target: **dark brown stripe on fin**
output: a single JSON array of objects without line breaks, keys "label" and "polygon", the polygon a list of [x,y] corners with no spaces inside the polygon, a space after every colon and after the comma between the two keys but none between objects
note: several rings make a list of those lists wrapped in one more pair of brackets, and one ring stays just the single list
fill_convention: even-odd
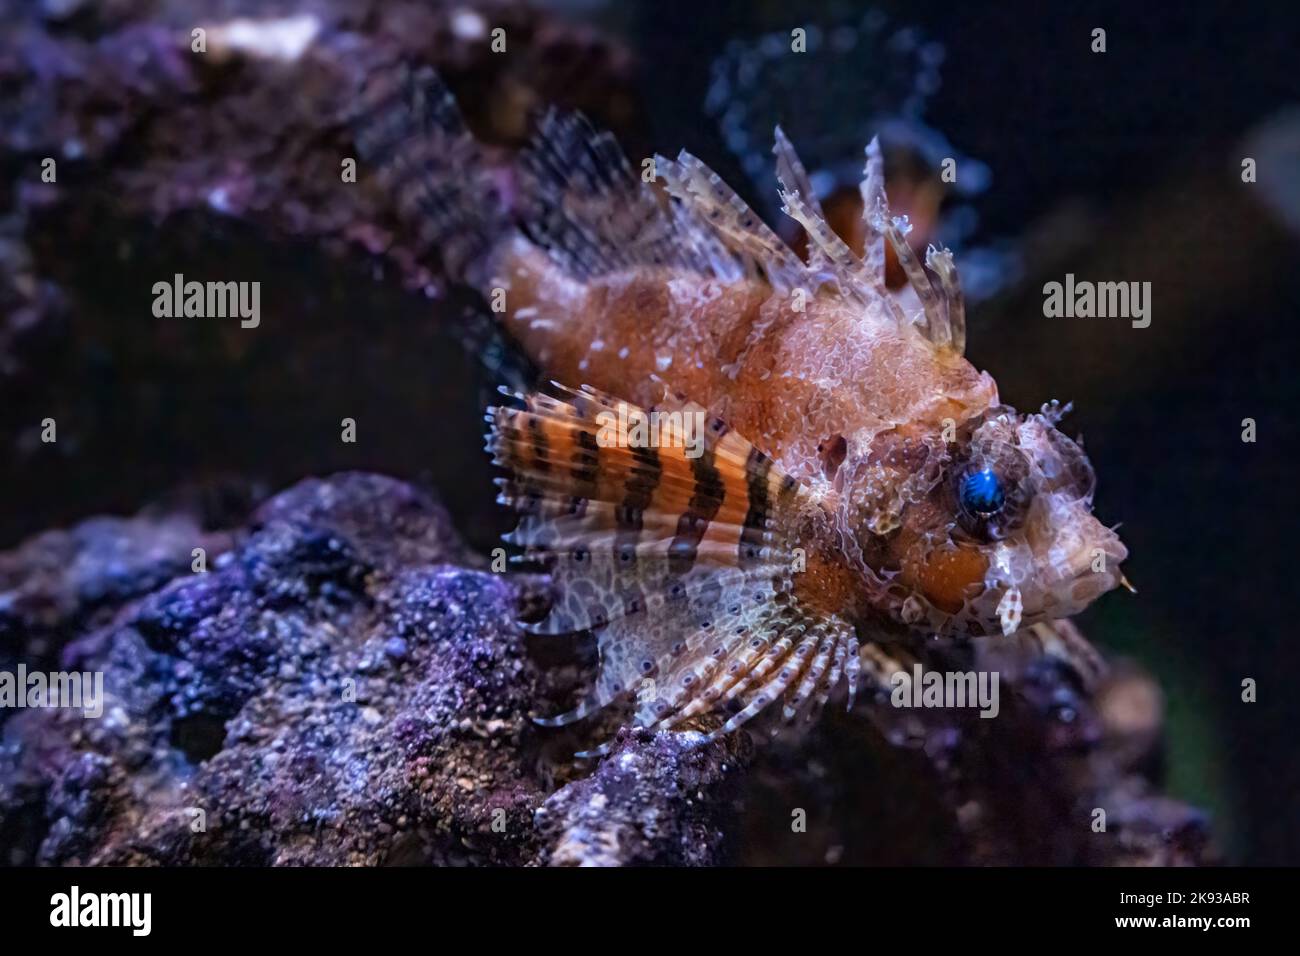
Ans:
[{"label": "dark brown stripe on fin", "polygon": [[615,556],[616,566],[621,573],[634,571],[637,562],[636,549],[640,540],[644,514],[650,504],[662,478],[662,466],[657,449],[632,446],[630,450],[635,463],[625,482],[625,493],[622,501],[615,509],[615,518],[617,529],[615,541]]},{"label": "dark brown stripe on fin", "polygon": [[532,448],[532,458],[531,465],[539,472],[544,473],[549,471],[549,442],[539,416],[532,414],[528,414],[527,419],[529,438]]},{"label": "dark brown stripe on fin", "polygon": [[639,528],[641,523],[640,516],[649,506],[662,478],[663,470],[657,449],[632,446],[630,450],[635,463],[625,483],[625,494],[620,506],[619,515],[620,525],[626,515],[630,524],[635,515],[635,525]]},{"label": "dark brown stripe on fin", "polygon": [[679,518],[676,534],[668,549],[669,571],[681,575],[690,570],[696,560],[699,543],[707,531],[709,525],[724,501],[726,492],[719,473],[714,465],[714,453],[712,448],[705,448],[700,456],[692,461],[694,484],[693,494],[686,513]]},{"label": "dark brown stripe on fin", "polygon": [[753,564],[758,558],[762,531],[766,530],[769,513],[768,486],[770,472],[773,464],[771,459],[756,448],[751,448],[746,464],[746,479],[748,502],[748,510],[746,515],[739,545],[739,563],[742,568]]},{"label": "dark brown stripe on fin", "polygon": [[595,498],[598,492],[597,480],[600,450],[595,437],[587,430],[578,430],[575,436],[576,444],[580,447],[572,453],[570,474],[576,484],[575,493],[582,497]]}]

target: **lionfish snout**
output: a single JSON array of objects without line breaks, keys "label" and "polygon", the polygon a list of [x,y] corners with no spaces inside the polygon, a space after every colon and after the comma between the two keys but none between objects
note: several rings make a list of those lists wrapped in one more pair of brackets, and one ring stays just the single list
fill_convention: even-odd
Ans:
[{"label": "lionfish snout", "polygon": [[1049,618],[1065,617],[1078,612],[1107,592],[1125,582],[1120,566],[1129,553],[1115,531],[1099,522],[1081,503],[1069,510],[1070,514],[1058,526],[1056,533],[1037,563],[1034,586],[1021,590],[1038,592],[1024,594],[1027,613]]}]

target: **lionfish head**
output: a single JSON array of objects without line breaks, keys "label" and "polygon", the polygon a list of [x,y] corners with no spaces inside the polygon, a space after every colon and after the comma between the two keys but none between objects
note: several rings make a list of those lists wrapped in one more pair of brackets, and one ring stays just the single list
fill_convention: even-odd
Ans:
[{"label": "lionfish head", "polygon": [[873,444],[857,463],[847,463],[842,490],[849,527],[853,528],[876,606],[887,606],[901,622],[921,633],[979,635],[1008,633],[1037,622],[1071,616],[1117,585],[1127,584],[1119,568],[1128,553],[1116,534],[1091,514],[1095,475],[1083,448],[1055,427],[1063,412],[1053,405],[1027,416],[999,404],[942,434],[928,431]]}]

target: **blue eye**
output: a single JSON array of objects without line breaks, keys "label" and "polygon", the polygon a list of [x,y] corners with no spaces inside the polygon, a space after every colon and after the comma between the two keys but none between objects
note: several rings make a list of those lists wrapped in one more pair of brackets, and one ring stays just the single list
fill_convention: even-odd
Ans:
[{"label": "blue eye", "polygon": [[1001,510],[1005,502],[1005,495],[1000,478],[990,467],[969,473],[962,479],[959,490],[962,507],[971,513],[983,516],[989,516]]}]

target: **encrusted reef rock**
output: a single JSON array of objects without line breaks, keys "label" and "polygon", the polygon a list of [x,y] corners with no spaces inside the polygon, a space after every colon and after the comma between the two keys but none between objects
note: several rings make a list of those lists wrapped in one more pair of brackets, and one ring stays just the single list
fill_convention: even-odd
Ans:
[{"label": "encrusted reef rock", "polygon": [[736,760],[721,746],[692,748],[690,735],[639,732],[624,735],[621,746],[586,778],[567,785],[548,798],[535,814],[535,824],[545,847],[545,861],[554,866],[651,864],[672,865],[705,865],[731,858],[735,849],[728,844],[734,814],[728,805],[735,797]]},{"label": "encrusted reef rock", "polygon": [[[576,772],[571,760],[551,754],[529,716],[546,703],[545,684],[515,621],[523,596],[515,580],[483,570],[465,551],[441,506],[408,486],[379,476],[350,474],[325,481],[309,480],[269,500],[206,573],[190,573],[187,556],[198,531],[165,522],[151,524],[154,548],[184,553],[187,566],[155,591],[157,562],[139,560],[133,566],[143,597],[121,607],[114,620],[71,640],[62,650],[61,668],[105,673],[104,716],[91,720],[72,710],[16,710],[5,724],[0,763],[0,836],[7,861],[58,864],[332,864],[598,862],[712,862],[720,842],[716,789],[724,775],[710,751],[692,751],[668,736],[628,738],[607,770],[556,792],[557,781]],[[48,571],[40,539],[3,558],[16,593],[31,591]],[[123,533],[117,523],[97,520],[67,535],[85,550],[66,556],[85,564]],[[33,581],[17,580],[25,561]]]},{"label": "encrusted reef rock", "polygon": [[[301,483],[264,502],[242,526],[220,533],[208,571],[191,571],[190,544],[213,539],[183,517],[88,521],[70,532],[42,536],[3,556],[6,658],[32,661],[28,632],[56,642],[59,668],[104,673],[105,709],[98,720],[69,709],[0,710],[0,861],[22,864],[494,864],[507,865],[945,862],[1149,863],[1198,861],[1204,856],[1205,821],[1193,810],[1161,796],[1135,767],[1148,760],[1159,728],[1134,731],[1132,674],[1109,702],[1088,700],[1056,666],[1032,663],[1016,680],[997,721],[949,711],[899,712],[882,699],[834,709],[809,733],[754,746],[745,733],[706,747],[692,747],[694,735],[618,730],[611,754],[598,762],[573,760],[572,752],[602,729],[544,730],[530,717],[558,710],[591,679],[592,661],[579,642],[525,636],[516,620],[544,599],[541,578],[494,573],[463,545],[442,506],[426,493],[387,477],[350,473]],[[13,610],[43,593],[64,616],[52,623]],[[115,567],[116,588],[92,585],[96,614],[73,585]],[[124,535],[134,542],[130,563],[107,561]],[[1108,807],[1108,832],[1093,833],[1091,809]],[[1108,720],[1107,706],[1131,715]]]}]

